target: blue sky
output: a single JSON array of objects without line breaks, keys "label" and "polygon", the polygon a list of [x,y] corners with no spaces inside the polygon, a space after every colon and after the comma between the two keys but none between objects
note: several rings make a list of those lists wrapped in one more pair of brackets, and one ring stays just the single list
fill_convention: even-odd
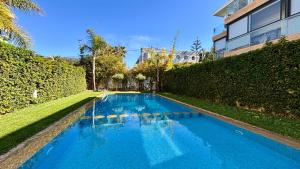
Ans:
[{"label": "blue sky", "polygon": [[212,45],[211,39],[214,27],[222,24],[222,18],[212,16],[212,13],[226,2],[226,0],[50,0],[36,0],[46,13],[42,16],[30,13],[30,14],[17,11],[18,23],[29,33],[33,40],[33,44],[32,49],[38,53],[46,56],[57,55],[71,57],[79,57],[78,45],[80,40],[86,39],[86,29],[92,28],[109,42],[113,45],[122,45],[127,47],[128,52],[125,59],[128,66],[132,67],[139,55],[139,49],[142,47],[149,47],[170,48],[174,37],[178,30],[180,33],[177,43],[177,50],[190,50],[191,45],[198,35],[204,48],[209,49]]}]

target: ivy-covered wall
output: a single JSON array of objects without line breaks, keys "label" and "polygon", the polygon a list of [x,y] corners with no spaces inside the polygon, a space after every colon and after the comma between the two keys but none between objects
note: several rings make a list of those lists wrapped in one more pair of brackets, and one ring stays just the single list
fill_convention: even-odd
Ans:
[{"label": "ivy-covered wall", "polygon": [[267,44],[264,48],[237,56],[226,58],[216,61],[203,64],[196,64],[189,67],[176,68],[164,73],[163,84],[164,90],[168,92],[200,98],[204,100],[235,106],[241,107],[288,116],[292,115],[300,117],[300,41],[287,42],[282,38],[278,44]]},{"label": "ivy-covered wall", "polygon": [[[86,90],[85,72],[83,68],[74,66],[65,60],[60,59],[46,58],[37,55],[32,51],[12,46],[12,45],[0,42],[0,114],[3,114],[11,112],[17,109],[25,107],[31,104],[40,103],[51,100],[79,93],[80,92]],[[37,98],[33,94],[36,89],[37,93]]]}]

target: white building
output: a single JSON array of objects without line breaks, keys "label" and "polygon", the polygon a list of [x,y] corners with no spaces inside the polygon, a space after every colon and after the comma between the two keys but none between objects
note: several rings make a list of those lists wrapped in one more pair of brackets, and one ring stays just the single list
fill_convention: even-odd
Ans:
[{"label": "white building", "polygon": [[[176,51],[175,54],[173,61],[174,64],[183,63],[195,63],[199,62],[200,58],[199,57],[195,52],[187,51]],[[162,49],[154,48],[142,48],[141,51],[141,53],[136,63],[136,64],[141,63],[152,57],[150,56],[158,53],[161,53]],[[166,51],[167,56],[169,52],[170,51]]]},{"label": "white building", "polygon": [[174,56],[173,62],[174,64],[183,63],[195,63],[199,62],[200,58],[199,57],[195,52],[185,51],[179,51],[175,53],[175,58]]}]

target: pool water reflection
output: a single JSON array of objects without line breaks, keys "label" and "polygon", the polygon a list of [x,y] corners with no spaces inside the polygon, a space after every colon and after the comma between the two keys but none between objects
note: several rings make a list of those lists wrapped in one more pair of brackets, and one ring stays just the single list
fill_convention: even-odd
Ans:
[{"label": "pool water reflection", "polygon": [[116,95],[110,95],[101,101],[95,102],[93,107],[88,110],[78,121],[49,143],[22,166],[20,168],[40,168],[45,169],[62,168],[66,169],[87,168],[112,169],[175,169],[278,169],[300,169],[300,151],[265,138],[240,128],[231,125],[213,118],[199,113],[193,110],[155,95],[149,94],[118,94]]}]

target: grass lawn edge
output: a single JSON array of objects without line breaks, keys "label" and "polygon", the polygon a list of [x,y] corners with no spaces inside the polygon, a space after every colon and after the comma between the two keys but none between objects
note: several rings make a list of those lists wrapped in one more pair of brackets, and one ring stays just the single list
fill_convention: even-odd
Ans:
[{"label": "grass lawn edge", "polygon": [[[20,144],[53,125],[58,121],[71,114],[82,107],[90,102],[94,99],[98,98],[102,93],[89,91],[84,91],[84,92],[74,95],[40,104],[32,105],[26,108],[18,110],[15,112],[1,116],[0,123],[3,127],[2,133],[0,139],[0,156],[5,154]],[[41,111],[45,110],[45,112]]]},{"label": "grass lawn edge", "polygon": [[0,156],[0,169],[5,168],[17,168],[21,165],[27,160],[34,154],[38,151],[46,144],[51,140],[58,135],[64,130],[74,123],[84,112],[92,106],[93,101],[100,99],[104,96],[103,93],[99,94],[92,99],[86,102],[77,108],[71,111],[64,116],[62,117],[58,120],[54,122],[44,129],[36,133],[32,136],[26,139],[17,145],[13,147],[6,152],[1,155]]}]

